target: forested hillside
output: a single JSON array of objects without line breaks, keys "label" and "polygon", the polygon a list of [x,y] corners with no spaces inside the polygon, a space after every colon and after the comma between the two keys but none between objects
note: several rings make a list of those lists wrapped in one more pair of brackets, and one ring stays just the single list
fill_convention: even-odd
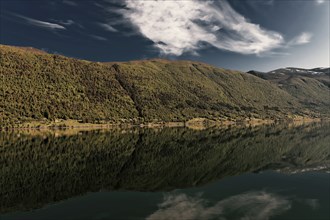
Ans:
[{"label": "forested hillside", "polygon": [[140,61],[108,63],[90,62],[47,53],[31,48],[22,48],[10,46],[0,45],[0,115],[1,127],[16,127],[30,121],[49,121],[73,119],[82,122],[121,122],[140,123],[154,121],[186,121],[193,118],[200,117],[216,120],[242,120],[248,118],[286,119],[298,116],[317,117],[326,117],[327,112],[310,105],[306,105],[299,96],[293,96],[273,83],[251,74],[217,68],[203,63],[187,61],[170,61],[157,59]]}]

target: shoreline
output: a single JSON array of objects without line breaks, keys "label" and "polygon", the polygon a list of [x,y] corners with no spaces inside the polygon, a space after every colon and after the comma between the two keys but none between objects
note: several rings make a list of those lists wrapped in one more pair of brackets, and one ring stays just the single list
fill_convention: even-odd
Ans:
[{"label": "shoreline", "polygon": [[314,123],[329,122],[330,118],[308,118],[300,117],[298,118],[282,119],[278,120],[268,119],[258,119],[256,118],[240,120],[221,120],[217,121],[204,118],[194,118],[187,121],[177,122],[168,122],[160,121],[162,122],[132,123],[96,123],[82,123],[76,120],[59,120],[54,122],[44,121],[36,121],[31,123],[24,123],[17,126],[19,127],[8,127],[0,128],[1,132],[7,131],[28,130],[67,130],[71,129],[82,130],[114,129],[149,128],[171,128],[184,127],[195,130],[203,130],[209,128],[226,127],[230,126],[247,127],[252,126],[252,127],[265,125],[278,124],[282,123],[290,125],[296,125],[296,126],[307,123]]}]

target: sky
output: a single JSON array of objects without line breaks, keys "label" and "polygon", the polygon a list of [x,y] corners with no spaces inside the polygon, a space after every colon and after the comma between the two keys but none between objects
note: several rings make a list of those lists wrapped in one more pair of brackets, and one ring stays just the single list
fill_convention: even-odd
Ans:
[{"label": "sky", "polygon": [[330,4],[329,0],[216,0],[210,1],[188,0],[14,0],[0,0],[0,44],[34,47],[48,52],[91,61],[123,61],[158,58],[174,60],[195,60],[225,68],[246,71],[253,70],[268,71],[284,67],[299,67],[304,68],[329,67],[330,29],[329,18]]}]

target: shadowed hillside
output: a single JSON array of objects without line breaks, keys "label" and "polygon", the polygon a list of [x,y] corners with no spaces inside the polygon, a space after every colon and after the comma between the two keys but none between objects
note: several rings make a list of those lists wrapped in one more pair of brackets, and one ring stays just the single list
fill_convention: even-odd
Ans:
[{"label": "shadowed hillside", "polygon": [[298,99],[301,104],[309,108],[320,112],[329,113],[330,105],[330,68],[316,68],[312,69],[290,68],[283,68],[275,70],[266,73],[254,71],[248,71],[252,74],[269,81],[273,83],[283,90],[289,93],[294,97]]},{"label": "shadowed hillside", "polygon": [[150,121],[185,121],[193,118],[200,117],[218,120],[241,120],[247,118],[264,118],[280,119],[297,116],[304,116],[315,117],[320,115],[317,106],[309,107],[299,100],[304,98],[304,91],[300,91],[298,95],[293,96],[272,83],[247,73],[222,69],[198,62],[182,61],[151,60],[119,63],[102,63],[79,60],[57,55],[48,54],[32,48],[23,48],[0,45],[0,112],[1,127],[16,127],[27,122],[44,120],[50,122],[56,119],[73,119],[82,122],[115,122],[122,121],[140,123]]}]

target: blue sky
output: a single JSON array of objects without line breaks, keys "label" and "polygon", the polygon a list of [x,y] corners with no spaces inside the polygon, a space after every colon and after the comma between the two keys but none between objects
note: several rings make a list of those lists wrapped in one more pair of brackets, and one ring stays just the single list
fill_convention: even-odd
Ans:
[{"label": "blue sky", "polygon": [[123,61],[153,58],[157,57],[178,60],[196,60],[212,64],[221,67],[246,71],[253,69],[257,70],[266,71],[282,67],[303,67],[308,68],[329,66],[329,17],[330,5],[329,0],[220,0],[208,1],[180,0],[176,1],[126,0],[0,0],[0,26],[0,43],[9,45],[28,46],[71,57],[95,61]]}]

